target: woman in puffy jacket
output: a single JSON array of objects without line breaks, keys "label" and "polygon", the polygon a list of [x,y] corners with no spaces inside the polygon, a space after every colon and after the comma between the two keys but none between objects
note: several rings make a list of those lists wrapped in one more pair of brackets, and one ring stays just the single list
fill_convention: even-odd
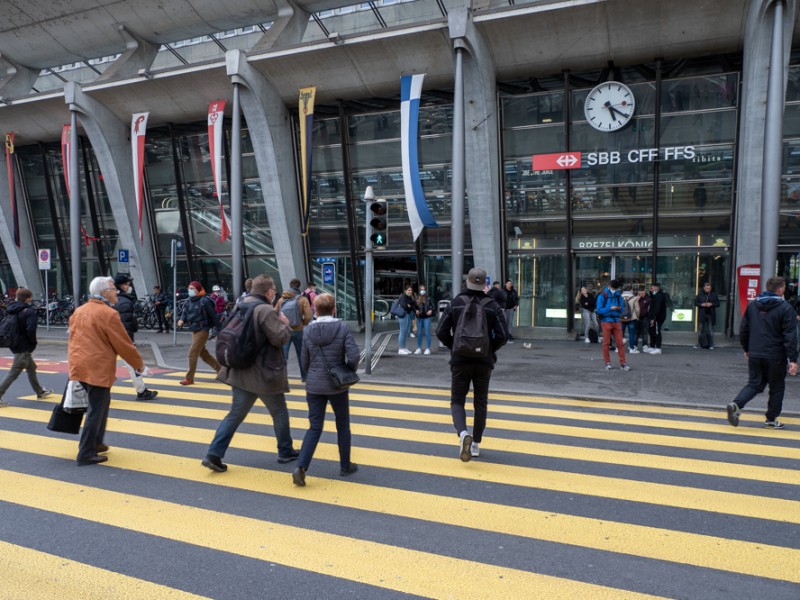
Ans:
[{"label": "woman in puffy jacket", "polygon": [[426,345],[424,351],[424,355],[429,355],[431,346],[431,323],[434,312],[434,306],[432,300],[427,294],[426,285],[420,285],[419,289],[419,293],[416,299],[415,313],[417,321],[417,348],[414,353],[418,355],[423,353],[423,339]]},{"label": "woman in puffy jacket", "polygon": [[297,465],[292,475],[294,485],[305,486],[305,474],[309,467],[323,429],[326,409],[329,401],[334,412],[340,461],[340,476],[348,476],[357,471],[357,465],[351,462],[351,439],[348,390],[334,387],[328,374],[328,368],[337,365],[346,365],[355,370],[360,362],[360,352],[350,329],[346,323],[335,318],[335,298],[330,294],[324,293],[317,296],[314,303],[317,319],[304,328],[301,364],[306,373],[306,398],[309,409],[309,428],[304,437]]}]

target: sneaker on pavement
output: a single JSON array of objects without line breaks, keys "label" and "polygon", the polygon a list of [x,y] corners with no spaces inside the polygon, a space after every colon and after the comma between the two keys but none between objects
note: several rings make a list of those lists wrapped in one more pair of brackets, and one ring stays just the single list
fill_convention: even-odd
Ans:
[{"label": "sneaker on pavement", "polygon": [[778,429],[784,429],[785,425],[781,422],[776,419],[772,421],[766,420],[764,426],[765,428]]},{"label": "sneaker on pavement", "polygon": [[715,346],[711,346],[707,349],[712,350],[716,349],[715,348]]},{"label": "sneaker on pavement", "polygon": [[299,457],[299,451],[293,448],[290,453],[284,456],[279,456],[277,460],[278,464],[285,464],[295,460]]},{"label": "sneaker on pavement", "polygon": [[473,441],[470,447],[470,453],[473,458],[481,456],[480,455],[479,443]]},{"label": "sneaker on pavement", "polygon": [[626,364],[624,364],[620,366],[620,369],[624,371],[629,371],[631,370],[629,366]]},{"label": "sneaker on pavement", "polygon": [[211,470],[218,472],[223,472],[227,471],[227,465],[224,464],[219,457],[212,455],[208,455],[203,459],[201,464]]},{"label": "sneaker on pavement", "polygon": [[52,390],[43,389],[40,393],[37,393],[37,398],[39,399],[43,399],[48,397],[53,394]]},{"label": "sneaker on pavement", "polygon": [[422,352],[423,351],[419,348],[417,348],[414,352],[415,355],[420,355]]},{"label": "sneaker on pavement", "polygon": [[340,476],[346,477],[358,471],[358,466],[354,463],[351,462],[349,466],[345,468],[340,468]]},{"label": "sneaker on pavement", "polygon": [[469,434],[465,432],[462,432],[460,438],[460,457],[461,461],[465,462],[469,462],[472,456],[471,453],[471,448],[473,441],[473,437]]},{"label": "sneaker on pavement", "polygon": [[590,343],[590,339],[588,337],[586,338],[585,339],[585,343],[588,343],[586,344]]},{"label": "sneaker on pavement", "polygon": [[431,353],[431,352],[429,348],[428,348],[422,353],[425,355],[430,355]]},{"label": "sneaker on pavement", "polygon": [[406,355],[411,354],[411,351],[405,348],[401,348],[398,350],[398,354],[401,355]]},{"label": "sneaker on pavement", "polygon": [[699,349],[702,348],[698,345],[693,345],[692,348],[695,349]]},{"label": "sneaker on pavement", "polygon": [[636,354],[640,353],[638,349],[636,348],[632,348],[627,352],[630,354]]},{"label": "sneaker on pavement", "polygon": [[414,333],[410,333],[409,336],[412,338],[416,338],[416,335]]},{"label": "sneaker on pavement", "polygon": [[9,404],[1,398],[0,399],[0,408],[7,407],[9,406]]},{"label": "sneaker on pavement", "polygon": [[660,348],[652,348],[649,353],[651,354],[658,355],[662,354],[662,352]]},{"label": "sneaker on pavement", "polygon": [[613,367],[612,367],[611,363],[606,363],[605,365],[605,369],[608,370],[612,370]]},{"label": "sneaker on pavement", "polygon": [[739,424],[739,417],[741,411],[737,404],[731,402],[726,406],[728,423],[729,422],[732,426],[737,427]]},{"label": "sneaker on pavement", "polygon": [[136,400],[141,401],[151,400],[158,396],[158,391],[153,391],[145,389],[142,393],[137,393]]},{"label": "sneaker on pavement", "polygon": [[192,379],[187,378],[179,382],[181,386],[182,385],[185,386],[194,384],[194,380]]},{"label": "sneaker on pavement", "polygon": [[647,344],[644,344],[643,347],[643,352],[649,352],[650,348]]}]

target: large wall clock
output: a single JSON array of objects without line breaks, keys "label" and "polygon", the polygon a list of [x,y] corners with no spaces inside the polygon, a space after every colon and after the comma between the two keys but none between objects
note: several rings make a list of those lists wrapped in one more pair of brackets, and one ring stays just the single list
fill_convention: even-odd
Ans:
[{"label": "large wall clock", "polygon": [[625,85],[618,82],[610,81],[601,84],[592,89],[587,96],[584,107],[584,114],[589,124],[599,131],[608,132],[619,130],[631,120],[635,107],[635,101],[632,91]]}]

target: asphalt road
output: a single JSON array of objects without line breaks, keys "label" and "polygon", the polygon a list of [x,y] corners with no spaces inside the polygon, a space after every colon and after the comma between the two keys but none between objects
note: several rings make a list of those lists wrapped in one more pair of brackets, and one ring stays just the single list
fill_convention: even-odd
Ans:
[{"label": "asphalt road", "polygon": [[[635,598],[640,597],[797,599],[800,588],[800,419],[788,415],[786,431],[764,430],[757,410],[745,413],[741,427],[731,428],[714,408],[593,401],[493,392],[481,458],[462,464],[450,419],[447,390],[413,384],[421,378],[410,373],[405,383],[360,385],[351,392],[353,459],[361,469],[350,478],[339,477],[334,426],[329,421],[303,489],[291,485],[291,465],[277,465],[270,421],[263,406],[257,406],[239,431],[225,459],[229,472],[216,474],[199,465],[215,429],[229,407],[229,389],[204,376],[191,389],[179,386],[181,371],[159,371],[147,383],[161,394],[152,402],[135,402],[130,384],[121,380],[115,388],[106,443],[112,447],[107,464],[76,468],[77,438],[45,430],[53,400],[36,400],[23,377],[5,396],[12,406],[0,410],[0,570],[3,574],[2,598],[367,598]],[[297,447],[307,422],[303,391],[296,380],[288,400]],[[65,363],[41,360],[42,379],[51,387],[63,387]],[[619,378],[632,373],[602,373]]]}]

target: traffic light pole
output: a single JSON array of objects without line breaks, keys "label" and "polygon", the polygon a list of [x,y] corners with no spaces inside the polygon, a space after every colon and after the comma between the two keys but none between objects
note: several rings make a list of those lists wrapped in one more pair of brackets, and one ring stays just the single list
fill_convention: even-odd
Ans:
[{"label": "traffic light pole", "polygon": [[368,205],[374,200],[374,194],[371,186],[366,189],[364,197],[365,201],[365,213],[366,217],[365,238],[365,280],[364,284],[365,330],[365,374],[371,374],[371,357],[372,333],[374,294],[374,272],[372,239],[371,212]]}]

